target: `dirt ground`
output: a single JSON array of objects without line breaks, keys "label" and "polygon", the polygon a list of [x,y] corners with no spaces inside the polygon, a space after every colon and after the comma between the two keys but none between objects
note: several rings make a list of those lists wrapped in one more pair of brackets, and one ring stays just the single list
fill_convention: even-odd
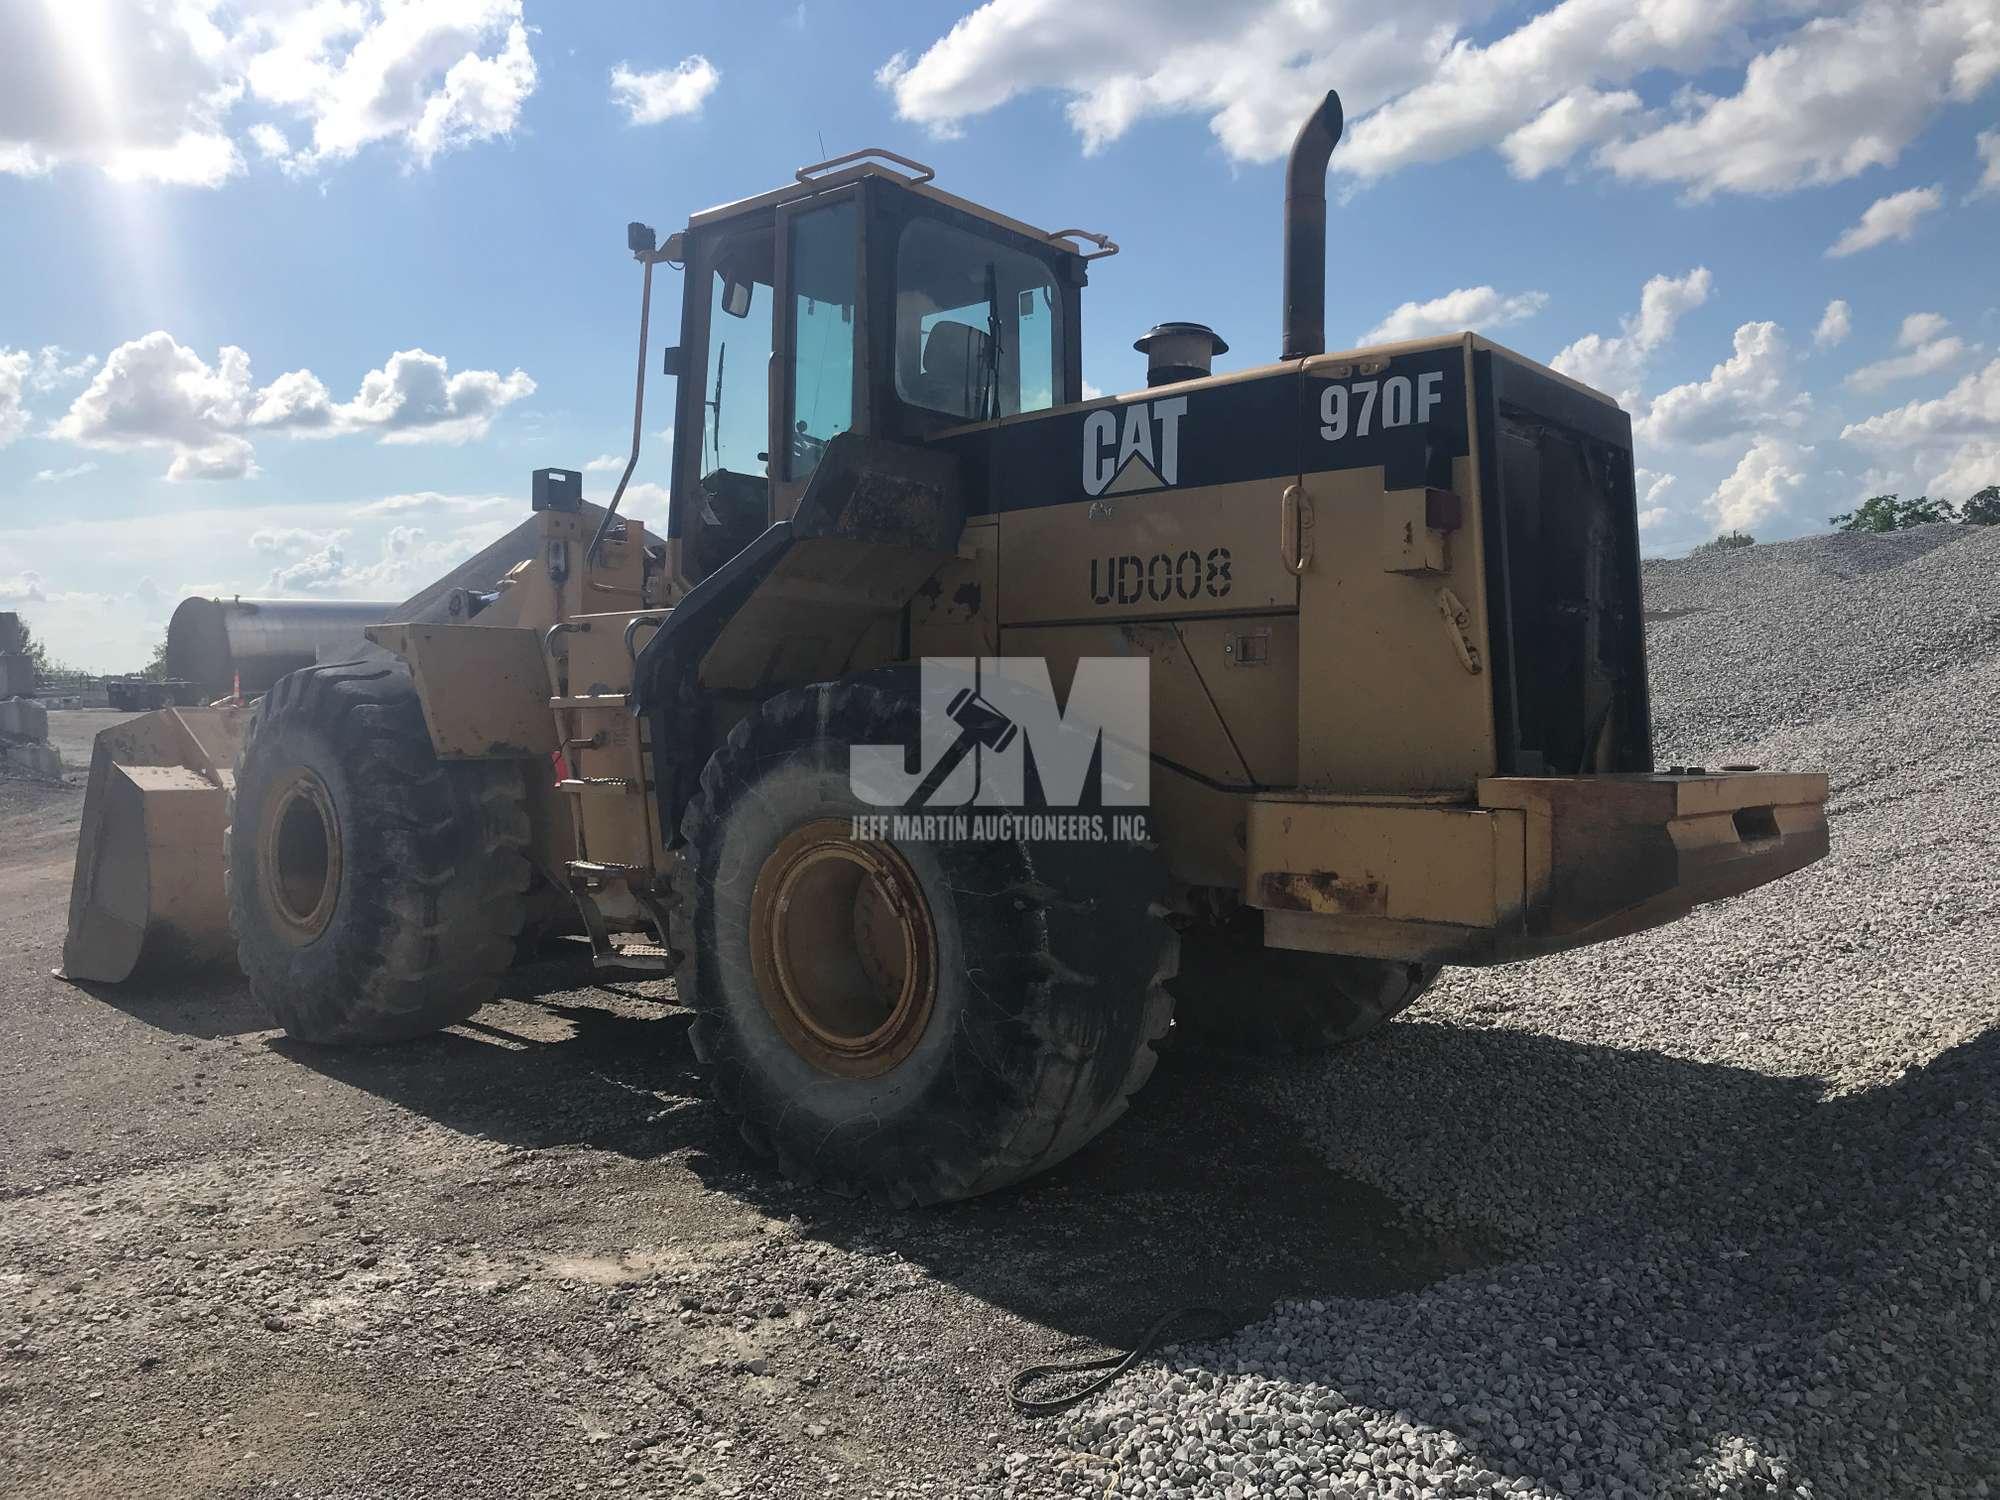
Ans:
[{"label": "dirt ground", "polygon": [[[1128,1117],[1066,1166],[1020,1190],[948,1209],[895,1214],[788,1187],[763,1172],[704,1098],[669,983],[600,983],[574,953],[516,971],[501,998],[464,1027],[404,1048],[334,1052],[294,1045],[269,1027],[234,974],[160,987],[76,988],[50,976],[58,961],[82,790],[75,771],[65,787],[0,780],[0,1392],[0,1493],[25,1496],[922,1495],[997,1492],[1009,1457],[1053,1493],[1101,1493],[1107,1478],[1010,1410],[1006,1384],[1020,1365],[1130,1340],[1165,1309],[1203,1302],[1250,1322],[1281,1296],[1382,1293],[1423,1284],[1486,1259],[1482,1246],[1440,1242],[1374,1189],[1332,1174],[1259,1099],[1260,1068],[1172,1050]],[[51,736],[75,767],[111,713],[57,712]]]}]

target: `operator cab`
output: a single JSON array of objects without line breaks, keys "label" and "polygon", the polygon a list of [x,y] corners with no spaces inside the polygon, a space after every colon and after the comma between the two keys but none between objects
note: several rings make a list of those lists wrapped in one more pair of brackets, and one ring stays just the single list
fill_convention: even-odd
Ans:
[{"label": "operator cab", "polygon": [[[868,151],[801,169],[795,185],[694,216],[664,252],[686,265],[677,389],[674,468],[668,530],[688,582],[698,581],[775,522],[790,518],[830,439],[847,430],[911,443],[948,428],[1042,410],[1081,400],[1080,300],[1087,260],[1116,251],[1107,239],[1077,231],[1046,233],[934,188],[930,168],[885,151]],[[1098,245],[1086,255],[1072,241]]]}]

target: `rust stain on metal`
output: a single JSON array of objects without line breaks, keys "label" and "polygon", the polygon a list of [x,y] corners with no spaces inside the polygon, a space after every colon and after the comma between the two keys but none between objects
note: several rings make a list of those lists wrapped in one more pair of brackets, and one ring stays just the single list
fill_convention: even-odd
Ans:
[{"label": "rust stain on metal", "polygon": [[1344,879],[1335,871],[1290,872],[1270,870],[1261,879],[1261,905],[1268,909],[1354,915],[1387,915],[1387,888],[1377,877],[1365,875],[1357,879]]}]

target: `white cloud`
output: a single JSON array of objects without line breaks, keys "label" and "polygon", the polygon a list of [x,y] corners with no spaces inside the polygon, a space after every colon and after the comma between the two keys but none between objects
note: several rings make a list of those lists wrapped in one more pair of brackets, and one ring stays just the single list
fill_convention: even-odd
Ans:
[{"label": "white cloud", "polygon": [[[529,516],[525,493],[503,497],[464,493],[386,497],[415,502],[411,508],[384,509],[378,496],[312,502],[260,498],[255,480],[221,501],[189,497],[181,504],[144,508],[110,525],[73,507],[0,505],[0,580],[36,570],[45,601],[32,604],[31,622],[57,655],[92,670],[135,670],[158,638],[158,618],[147,616],[150,577],[165,608],[188,594],[265,596],[273,573],[337,544],[342,552],[337,564],[305,571],[318,597],[404,599]],[[391,536],[397,526],[423,532],[419,544]]]},{"label": "white cloud", "polygon": [[95,356],[72,356],[71,352],[57,345],[44,345],[37,352],[28,380],[30,387],[38,393],[47,393],[78,382],[88,377],[98,364]]},{"label": "white cloud", "polygon": [[1822,349],[1830,349],[1837,346],[1847,338],[1851,331],[1851,308],[1844,299],[1832,299],[1827,305],[1814,334],[1815,347]]},{"label": "white cloud", "polygon": [[354,507],[350,514],[362,518],[404,517],[421,514],[466,516],[521,512],[523,503],[518,497],[453,495],[430,491],[421,491],[390,496]]},{"label": "white cloud", "polygon": [[5,446],[23,434],[28,424],[28,414],[24,405],[23,393],[33,367],[33,357],[27,352],[0,348],[0,448]]},{"label": "white cloud", "polygon": [[275,526],[259,528],[249,536],[249,544],[254,551],[284,557],[298,557],[340,541],[349,534],[346,529],[320,530],[310,528]]},{"label": "white cloud", "polygon": [[1653,508],[1660,507],[1667,492],[1677,484],[1677,476],[1670,473],[1661,473],[1641,467],[1635,470],[1635,482],[1639,495],[1639,503],[1642,507]]},{"label": "white cloud", "polygon": [[495,415],[504,407],[534,392],[535,382],[518,368],[505,377],[492,370],[449,373],[446,360],[418,348],[393,354],[383,368],[367,373],[354,400],[334,410],[339,422],[352,428],[377,430],[386,443],[444,442],[461,443],[483,436]]},{"label": "white cloud", "polygon": [[250,392],[249,357],[241,348],[223,346],[213,367],[162,330],[114,348],[90,383],[51,430],[51,435],[89,447],[114,450],[165,447],[174,453],[169,478],[241,478],[255,472],[251,446],[234,433],[244,425],[245,404]]},{"label": "white cloud", "polygon": [[1627,141],[1613,142],[1598,153],[1598,161],[1622,177],[1686,185],[1697,197],[1720,191],[1776,192],[1851,179],[1871,167],[1889,167],[1947,102],[1969,102],[2000,74],[2000,30],[1993,26],[1991,0],[1866,0],[1815,16],[1804,5],[1671,3],[1661,0],[1660,10],[1733,16],[1765,22],[1799,21],[1748,61],[1739,90],[1720,98],[1688,92],[1678,106],[1679,117]]},{"label": "white cloud", "polygon": [[95,471],[99,466],[93,461],[85,461],[63,469],[43,469],[36,472],[33,479],[37,482],[57,483],[80,477]]},{"label": "white cloud", "polygon": [[463,525],[445,535],[434,535],[421,525],[393,524],[378,538],[379,553],[368,562],[350,561],[346,531],[336,532],[318,548],[272,570],[265,587],[278,596],[301,593],[400,600],[420,591],[506,531],[513,524],[511,519]]},{"label": "white cloud", "polygon": [[248,137],[261,156],[268,160],[286,161],[293,155],[293,149],[289,140],[282,130],[267,122],[260,122],[249,128]]},{"label": "white cloud", "polygon": [[1682,316],[1707,302],[1714,286],[1710,271],[1699,266],[1679,278],[1656,274],[1643,285],[1638,312],[1621,320],[1622,333],[1614,336],[1588,334],[1560,350],[1550,362],[1553,368],[1588,385],[1626,399],[1636,399],[1636,388],[1652,355],[1667,343]]},{"label": "white cloud", "polygon": [[1799,426],[1810,398],[1794,389],[1790,376],[1788,345],[1778,324],[1769,321],[1741,324],[1734,334],[1732,356],[1713,367],[1707,379],[1673,387],[1654,399],[1634,431],[1648,443],[1672,447],[1709,448],[1773,426]]},{"label": "white cloud", "polygon": [[1782,437],[1758,436],[1730,474],[1718,486],[1705,503],[1705,507],[1723,529],[1749,529],[1786,510],[1793,498],[1805,488],[1808,477],[1803,465],[1812,450]]},{"label": "white cloud", "polygon": [[349,572],[343,548],[337,543],[330,543],[321,549],[274,569],[270,575],[266,587],[272,595],[280,597],[329,589],[344,584]]},{"label": "white cloud", "polygon": [[213,5],[164,3],[160,0],[111,0],[97,4],[43,4],[14,2],[0,7],[0,171],[35,176],[72,163],[92,165],[115,177],[213,188],[241,169],[241,158],[226,132],[225,118],[242,93],[230,59],[230,43],[210,16]]},{"label": "white cloud", "polygon": [[395,0],[324,0],[246,24],[250,54],[242,72],[251,94],[261,102],[287,109],[309,125],[311,144],[290,158],[303,169],[345,159],[376,142],[399,141],[416,162],[427,165],[442,152],[511,134],[538,79],[519,0],[453,0],[430,4],[399,3]]},{"label": "white cloud", "polygon": [[1963,377],[1944,397],[1913,402],[1843,427],[1841,439],[1883,455],[1893,456],[1927,493],[1957,500],[2000,479],[2000,358],[1980,369]]},{"label": "white cloud", "polygon": [[[1893,162],[1946,103],[1973,100],[2000,71],[1990,0],[1847,0],[1833,15],[1816,15],[1792,0],[1562,0],[1481,41],[1496,7],[1488,0],[1415,0],[1393,8],[1358,0],[1097,0],[986,0],[920,53],[895,55],[877,72],[900,117],[943,135],[1025,93],[1056,91],[1086,152],[1098,151],[1150,116],[1198,114],[1233,161],[1271,161],[1285,154],[1295,128],[1330,82],[1338,84],[1351,127],[1333,169],[1365,181],[1476,150],[1497,149],[1517,175],[1536,176],[1592,151],[1591,163],[1620,177],[1684,185],[1691,193],[1780,191],[1841,180]],[[1683,87],[1666,109],[1648,110],[1632,85],[1677,77],[1710,87],[1717,70],[1741,67],[1740,82],[1723,95]]]},{"label": "white cloud", "polygon": [[[426,164],[443,151],[510,134],[538,81],[520,0],[299,0],[251,6],[207,0],[94,0],[90,3],[45,4],[14,2],[0,8],[0,173],[41,174],[69,165],[93,166],[114,178],[213,188],[245,170],[236,130],[258,154],[299,172],[348,157],[373,142],[398,141],[415,161]],[[311,144],[294,150],[285,131],[268,118],[242,125],[240,115],[259,105],[304,124]]]},{"label": "white cloud", "polygon": [[41,574],[33,570],[26,570],[18,574],[10,576],[0,576],[0,604],[12,606],[47,602],[48,594]]},{"label": "white cloud", "polygon": [[333,404],[323,383],[307,369],[286,373],[260,389],[253,385],[247,351],[224,345],[213,366],[161,329],[115,348],[49,434],[87,447],[114,450],[165,448],[173,453],[169,479],[241,479],[258,473],[248,434],[270,432],[303,437],[374,431],[383,442],[462,442],[484,435],[498,410],[533,391],[535,382],[519,369],[504,377],[491,370],[449,373],[445,359],[420,350],[402,351],[365,376],[353,401]]},{"label": "white cloud", "polygon": [[694,53],[670,69],[638,72],[622,61],[610,71],[611,99],[625,110],[630,124],[655,124],[673,118],[697,115],[720,81],[719,71],[702,55]]},{"label": "white cloud", "polygon": [[583,467],[584,472],[589,473],[618,472],[622,471],[630,455],[605,454],[587,461]]},{"label": "white cloud", "polygon": [[26,432],[30,420],[26,402],[28,394],[45,394],[85,377],[96,364],[94,358],[71,359],[68,351],[54,345],[44,345],[38,351],[16,350],[0,345],[0,447],[4,447]]},{"label": "white cloud", "polygon": [[1548,302],[1548,295],[1537,290],[1505,296],[1490,286],[1457,289],[1425,302],[1405,301],[1359,339],[1360,347],[1470,330],[1483,331],[1531,319]]},{"label": "white cloud", "polygon": [[1703,67],[1740,36],[1741,24],[1753,7],[1749,0],[1564,0],[1483,47],[1460,36],[1444,53],[1425,81],[1358,122],[1336,169],[1375,179],[1414,163],[1439,161],[1528,132],[1527,161],[1532,165],[1540,121],[1559,144],[1588,124],[1588,136],[1601,136],[1630,113],[1614,93],[1574,107],[1570,126],[1544,112],[1594,85],[1621,84],[1653,69],[1688,72]]},{"label": "white cloud", "polygon": [[1943,196],[1940,187],[1914,188],[1876,200],[1826,251],[1828,258],[1842,258],[1883,244],[1891,240],[1906,241],[1912,239],[1919,221],[1942,206]]},{"label": "white cloud", "polygon": [[1581,148],[1602,141],[1642,106],[1638,95],[1629,91],[1605,92],[1583,86],[1559,98],[1531,120],[1501,139],[1499,148],[1515,176],[1530,179],[1568,163]]},{"label": "white cloud", "polygon": [[1947,332],[1950,326],[1949,320],[1942,315],[1934,312],[1920,312],[1906,316],[1900,326],[1897,341],[1899,347],[1914,348],[1934,340]]},{"label": "white cloud", "polygon": [[1351,116],[1421,82],[1449,46],[1465,10],[1465,0],[1418,0],[1392,8],[1345,0],[1309,6],[1274,0],[1220,6],[1203,0],[1135,0],[1079,6],[1068,0],[988,0],[917,56],[898,54],[881,67],[876,78],[892,94],[899,117],[944,136],[956,135],[966,121],[1023,94],[1050,88],[1067,96],[1066,115],[1088,153],[1100,150],[1146,117],[1198,112],[1233,160],[1266,161],[1283,155],[1298,124],[1336,78]]},{"label": "white cloud", "polygon": [[1981,132],[1976,139],[1976,148],[1983,165],[1982,175],[1969,197],[1977,197],[2000,192],[2000,129]]},{"label": "white cloud", "polygon": [[1848,375],[1845,384],[1858,391],[1873,391],[1904,379],[1916,378],[1950,368],[1972,349],[1960,337],[1948,335],[1949,321],[1937,313],[1918,313],[1905,317],[1896,343],[1908,353],[1862,366]]}]

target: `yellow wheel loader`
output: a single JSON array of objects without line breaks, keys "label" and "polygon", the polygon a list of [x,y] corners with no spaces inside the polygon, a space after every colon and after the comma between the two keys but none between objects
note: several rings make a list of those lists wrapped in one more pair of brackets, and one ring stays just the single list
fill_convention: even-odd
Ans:
[{"label": "yellow wheel loader", "polygon": [[[576,471],[538,470],[524,525],[369,628],[370,651],[290,672],[238,716],[239,756],[153,753],[171,787],[99,747],[128,804],[129,857],[161,871],[168,799],[185,795],[225,880],[236,951],[253,988],[291,1034],[320,1043],[389,1042],[461,1021],[491,996],[523,935],[571,910],[600,965],[672,975],[717,1100],[791,1177],[902,1204],[976,1195],[1061,1161],[1122,1113],[1171,1021],[1220,1044],[1310,1048],[1355,1038],[1412,1003],[1445,964],[1494,964],[1629,934],[1800,868],[1827,851],[1823,775],[1653,768],[1629,419],[1611,399],[1473,334],[1325,352],[1325,171],[1342,122],[1332,94],[1301,129],[1288,170],[1281,358],[1215,376],[1222,340],[1198,324],[1164,323],[1146,335],[1147,389],[1084,400],[1080,297],[1105,236],[1035,228],[939,189],[928,167],[880,150],[815,164],[775,191],[695,215],[669,239],[629,226],[643,281],[632,455],[607,508],[585,503]],[[670,503],[657,534],[620,510],[641,442],[652,276],[661,264],[683,274]],[[69,967],[88,974],[102,854],[79,874]]]}]

